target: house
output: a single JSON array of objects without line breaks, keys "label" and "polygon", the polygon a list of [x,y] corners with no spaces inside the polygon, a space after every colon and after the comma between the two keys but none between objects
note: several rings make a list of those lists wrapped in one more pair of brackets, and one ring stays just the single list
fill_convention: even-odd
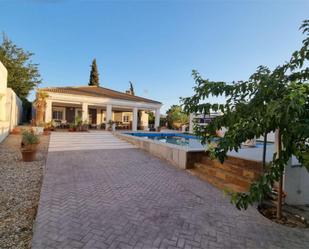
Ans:
[{"label": "house", "polygon": [[209,114],[197,114],[191,113],[189,117],[189,133],[193,133],[194,127],[194,125],[198,125],[202,126],[206,125],[210,123],[212,119],[218,116],[220,116],[223,114],[220,112],[212,112]]},{"label": "house", "polygon": [[14,127],[20,123],[22,118],[22,103],[15,93],[11,88],[7,88],[7,78],[8,72],[4,65],[0,61],[0,142],[4,140],[4,139]]},{"label": "house", "polygon": [[45,122],[55,121],[57,122],[66,124],[73,123],[78,116],[82,121],[86,121],[92,126],[97,127],[104,126],[106,130],[110,120],[115,122],[119,128],[130,129],[135,130],[148,128],[148,111],[155,111],[155,127],[159,127],[160,121],[160,109],[163,104],[157,101],[133,95],[130,93],[125,93],[97,86],[82,86],[78,87],[65,87],[45,88],[39,89],[49,94],[46,101]]}]

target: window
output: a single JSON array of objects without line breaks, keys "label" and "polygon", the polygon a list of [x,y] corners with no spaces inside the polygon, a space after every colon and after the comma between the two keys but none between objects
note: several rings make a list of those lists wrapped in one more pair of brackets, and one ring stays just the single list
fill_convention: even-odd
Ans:
[{"label": "window", "polygon": [[63,118],[63,110],[58,110],[60,109],[56,110],[58,109],[54,110],[53,110],[52,114],[52,118],[56,120],[62,120]]},{"label": "window", "polygon": [[123,122],[124,122],[128,123],[129,121],[129,117],[130,116],[127,115],[123,116]]}]

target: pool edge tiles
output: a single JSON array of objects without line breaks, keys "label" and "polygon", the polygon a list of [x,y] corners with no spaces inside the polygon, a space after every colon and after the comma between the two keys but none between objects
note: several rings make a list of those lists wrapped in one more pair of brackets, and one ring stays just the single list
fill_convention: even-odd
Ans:
[{"label": "pool edge tiles", "polygon": [[139,136],[133,136],[127,133],[115,133],[115,137],[116,136],[133,144],[142,149],[147,151],[152,154],[162,159],[166,160],[179,168],[184,169],[192,168],[195,162],[196,162],[200,159],[201,155],[205,153],[205,149],[193,149],[178,145],[166,143],[156,140],[146,138]]},{"label": "pool edge tiles", "polygon": [[205,146],[203,146],[197,136],[188,134],[180,133],[156,133],[136,132],[126,132],[125,134],[136,137],[143,138],[151,140],[159,141],[165,144],[171,145],[175,145],[183,147],[190,151],[197,150],[204,150]]}]

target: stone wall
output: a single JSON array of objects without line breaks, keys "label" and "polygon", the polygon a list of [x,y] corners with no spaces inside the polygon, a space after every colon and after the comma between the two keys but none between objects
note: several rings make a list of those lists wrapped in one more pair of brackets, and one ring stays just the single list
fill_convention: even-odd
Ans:
[{"label": "stone wall", "polygon": [[166,160],[173,165],[179,168],[183,169],[187,169],[193,167],[194,163],[201,158],[200,153],[201,152],[189,151],[184,148],[180,146],[169,144],[165,144],[158,141],[150,140],[143,138],[120,133],[115,133],[115,135],[121,139],[125,140],[130,143],[162,159]]}]

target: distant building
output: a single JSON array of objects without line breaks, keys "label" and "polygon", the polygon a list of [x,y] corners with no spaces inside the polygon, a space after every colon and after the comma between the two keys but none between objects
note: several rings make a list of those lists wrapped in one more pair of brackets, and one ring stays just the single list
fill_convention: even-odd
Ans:
[{"label": "distant building", "polygon": [[194,125],[198,125],[203,126],[209,124],[212,120],[214,118],[218,116],[220,116],[223,114],[220,112],[213,112],[210,114],[195,114],[191,113],[189,119],[189,133],[193,133]]}]

